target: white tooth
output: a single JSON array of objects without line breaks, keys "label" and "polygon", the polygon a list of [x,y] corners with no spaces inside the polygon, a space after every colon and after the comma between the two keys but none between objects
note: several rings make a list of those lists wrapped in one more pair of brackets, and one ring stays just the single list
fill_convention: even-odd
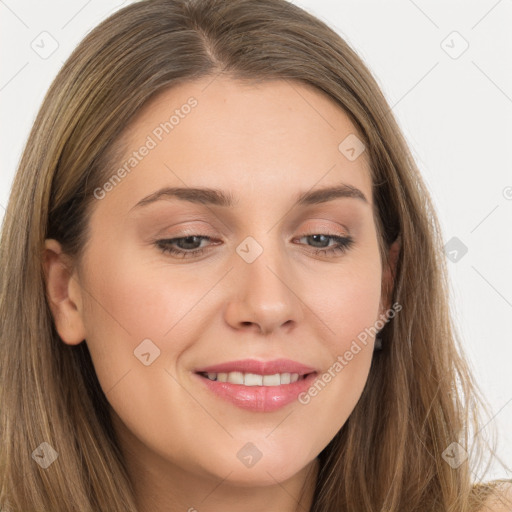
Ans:
[{"label": "white tooth", "polygon": [[254,386],[275,386],[284,385],[296,382],[300,377],[298,373],[287,373],[268,375],[262,375],[250,373],[245,373],[237,371],[220,373],[211,372],[207,372],[206,377],[212,381],[225,382],[239,385]]},{"label": "white tooth", "polygon": [[264,376],[250,373],[245,373],[244,378],[244,384],[247,386],[261,386],[263,382],[263,377]]},{"label": "white tooth", "polygon": [[283,373],[282,375],[281,373],[280,382],[282,384],[289,384],[290,382],[290,373]]},{"label": "white tooth", "polygon": [[279,386],[281,383],[280,374],[276,374],[272,375],[267,375],[263,376],[262,382],[264,386]]},{"label": "white tooth", "polygon": [[229,372],[227,378],[227,382],[234,384],[244,384],[244,375],[242,372],[234,371],[233,372]]}]

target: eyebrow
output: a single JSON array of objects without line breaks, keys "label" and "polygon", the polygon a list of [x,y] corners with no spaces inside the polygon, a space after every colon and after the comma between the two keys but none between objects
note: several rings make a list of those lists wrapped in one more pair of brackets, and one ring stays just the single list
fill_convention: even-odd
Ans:
[{"label": "eyebrow", "polygon": [[[165,187],[140,200],[132,209],[139,208],[153,203],[160,200],[164,200],[177,199],[199,204],[227,207],[231,207],[238,204],[233,195],[217,189],[207,188],[181,187]],[[323,203],[340,198],[356,198],[367,204],[369,204],[367,199],[361,190],[353,186],[345,184],[341,184],[336,186],[307,191],[296,196],[295,205],[303,206]]]}]

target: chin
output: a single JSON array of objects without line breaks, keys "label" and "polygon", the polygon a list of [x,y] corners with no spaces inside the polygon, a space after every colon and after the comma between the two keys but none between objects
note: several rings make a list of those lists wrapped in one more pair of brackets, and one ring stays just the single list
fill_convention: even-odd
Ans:
[{"label": "chin", "polygon": [[[228,483],[234,486],[249,486],[254,487],[274,485],[278,482],[283,482],[291,478],[304,468],[309,463],[306,461],[302,464],[296,453],[287,453],[267,455],[262,454],[260,459],[256,461],[249,459],[243,462],[245,453],[251,453],[250,446],[245,452],[241,450],[238,457],[226,459],[224,456],[221,462],[216,456],[212,460],[219,462],[214,468],[205,468],[217,478],[225,479],[225,483]],[[254,450],[253,457],[257,456],[257,452]]]},{"label": "chin", "polygon": [[303,468],[297,467],[289,467],[281,471],[270,463],[267,467],[261,467],[257,469],[254,467],[250,469],[241,468],[231,469],[231,472],[226,479],[226,474],[218,476],[224,479],[225,477],[224,483],[237,487],[259,487],[274,486],[277,482],[281,483],[291,478]]}]

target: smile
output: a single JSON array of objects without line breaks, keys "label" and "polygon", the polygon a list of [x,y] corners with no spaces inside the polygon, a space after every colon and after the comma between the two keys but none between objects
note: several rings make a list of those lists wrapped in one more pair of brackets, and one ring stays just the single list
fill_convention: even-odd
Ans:
[{"label": "smile", "polygon": [[212,399],[218,399],[231,404],[239,408],[254,412],[271,412],[276,411],[294,402],[298,402],[298,396],[305,391],[312,385],[318,374],[317,372],[301,375],[294,373],[283,373],[268,375],[236,372],[218,373],[213,372],[192,374],[199,380],[200,385],[204,386],[212,393]]},{"label": "smile", "polygon": [[278,373],[271,375],[264,375],[252,373],[246,373],[235,371],[227,373],[221,373],[209,372],[202,375],[213,381],[224,382],[247,386],[276,386],[290,384],[296,382],[300,379],[304,379],[306,375],[301,376],[297,373]]}]

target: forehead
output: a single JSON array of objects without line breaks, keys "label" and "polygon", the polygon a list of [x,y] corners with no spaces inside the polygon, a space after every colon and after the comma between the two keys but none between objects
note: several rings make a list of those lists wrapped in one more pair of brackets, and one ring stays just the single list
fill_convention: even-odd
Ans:
[{"label": "forehead", "polygon": [[[367,155],[356,128],[342,108],[330,98],[313,87],[286,80],[280,80],[252,83],[216,76],[180,84],[160,93],[145,106],[129,126],[123,138],[126,152],[116,165],[125,167],[122,186],[111,196],[120,196],[121,188],[124,199],[135,204],[143,194],[154,192],[155,188],[165,186],[198,186],[216,188],[232,191],[235,196],[252,200],[261,195],[294,196],[308,189],[325,187],[344,183],[361,189],[371,203],[371,183]],[[347,153],[347,149],[362,152],[359,157],[353,159],[354,151]]]}]

